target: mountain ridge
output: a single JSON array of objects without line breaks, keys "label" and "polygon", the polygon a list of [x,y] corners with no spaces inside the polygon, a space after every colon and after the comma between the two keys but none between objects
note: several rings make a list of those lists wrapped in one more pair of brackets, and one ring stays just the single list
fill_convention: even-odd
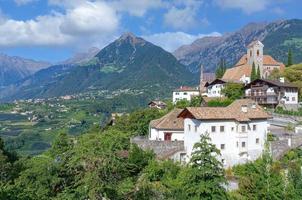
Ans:
[{"label": "mountain ridge", "polygon": [[[246,53],[246,46],[251,42],[255,40],[260,40],[265,44],[264,51],[265,54],[269,54],[278,60],[284,62],[286,61],[288,48],[291,48],[298,52],[302,52],[302,20],[298,19],[292,19],[290,20],[278,20],[270,23],[266,22],[258,23],[250,23],[235,32],[225,34],[219,37],[209,37],[198,39],[189,45],[182,46],[173,52],[173,54],[180,62],[188,67],[191,71],[195,73],[199,72],[200,64],[204,66],[205,71],[214,72],[220,59],[225,59],[230,68],[232,66],[240,59],[240,57]],[[294,59],[297,63],[302,61],[302,53],[298,53],[297,55],[294,55]],[[297,43],[292,42],[290,45],[286,44],[294,35],[298,39]],[[274,38],[272,42],[272,38]],[[294,28],[287,28],[292,27]]]}]

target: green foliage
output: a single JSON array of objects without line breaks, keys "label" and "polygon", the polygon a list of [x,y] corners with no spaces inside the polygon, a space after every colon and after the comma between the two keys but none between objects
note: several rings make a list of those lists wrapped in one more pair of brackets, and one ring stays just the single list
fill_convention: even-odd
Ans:
[{"label": "green foliage", "polygon": [[251,77],[251,81],[253,81],[257,79],[257,73],[254,61],[252,65]]},{"label": "green foliage", "polygon": [[183,109],[190,106],[190,102],[184,99],[177,101],[175,105],[176,109],[177,108]]},{"label": "green foliage", "polygon": [[299,89],[299,98],[301,101],[302,97],[302,65],[301,63],[299,64],[293,65],[289,67],[286,68],[283,75],[287,80],[296,85]]},{"label": "green foliage", "polygon": [[135,111],[128,115],[124,115],[116,119],[116,123],[115,128],[119,130],[128,132],[133,135],[147,135],[148,133],[149,128],[149,124],[151,120],[159,118],[165,114],[166,114],[166,111],[161,111],[157,109],[151,109],[147,108],[149,109],[142,109]]},{"label": "green foliage", "polygon": [[185,180],[184,181],[184,188],[188,196],[192,199],[226,199],[227,196],[225,188],[223,186],[226,182],[224,175],[224,171],[222,163],[215,157],[221,155],[219,151],[214,144],[212,144],[210,139],[208,135],[201,134],[200,142],[198,142],[194,145],[193,150],[191,157],[189,170]]},{"label": "green foliage", "polygon": [[216,100],[212,100],[207,103],[207,106],[212,107],[225,107],[229,105],[234,101],[230,99],[218,99]]},{"label": "green foliage", "polygon": [[221,59],[219,65],[216,69],[215,76],[216,74],[216,78],[222,78],[225,72],[227,67],[226,66],[225,60],[223,59]]},{"label": "green foliage", "polygon": [[288,67],[292,65],[293,65],[293,59],[292,61],[293,58],[292,51],[290,48],[288,51],[287,65],[285,66]]},{"label": "green foliage", "polygon": [[190,104],[189,106],[192,107],[200,107],[202,102],[202,97],[200,96],[195,96],[191,99]]},{"label": "green foliage", "polygon": [[223,89],[222,88],[222,93],[227,97],[232,100],[234,100],[242,98],[244,93],[243,85],[238,83],[227,83]]},{"label": "green foliage", "polygon": [[261,74],[260,67],[259,64],[257,68],[256,79],[260,79],[261,78]]},{"label": "green foliage", "polygon": [[269,76],[268,79],[273,80],[280,80],[281,75],[282,76],[280,72],[276,67],[274,70],[273,68],[273,70]]},{"label": "green foliage", "polygon": [[297,110],[299,111],[285,110],[281,107],[277,107],[274,111],[275,113],[287,115],[298,116],[302,116],[302,111],[301,107],[300,109]]}]

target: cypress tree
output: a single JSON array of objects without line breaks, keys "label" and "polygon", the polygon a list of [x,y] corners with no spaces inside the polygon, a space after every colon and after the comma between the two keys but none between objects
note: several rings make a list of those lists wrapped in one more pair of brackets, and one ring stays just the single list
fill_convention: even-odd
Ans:
[{"label": "cypress tree", "polygon": [[261,77],[260,66],[258,64],[257,72],[256,79],[260,79]]},{"label": "cypress tree", "polygon": [[217,68],[216,69],[216,73],[215,71],[216,77],[217,78],[222,78],[226,70],[225,60],[223,59],[221,59]]},{"label": "cypress tree", "polygon": [[255,64],[253,61],[252,68],[251,77],[251,81],[253,81],[257,78],[257,74]]},{"label": "cypress tree", "polygon": [[290,48],[288,51],[288,59],[286,67],[287,66],[288,67],[292,65],[293,65],[292,56],[292,52]]}]

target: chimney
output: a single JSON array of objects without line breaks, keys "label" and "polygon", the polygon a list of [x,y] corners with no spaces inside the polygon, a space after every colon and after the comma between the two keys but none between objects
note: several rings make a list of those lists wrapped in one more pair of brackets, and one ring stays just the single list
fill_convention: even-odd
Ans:
[{"label": "chimney", "polygon": [[279,81],[282,83],[284,83],[285,82],[285,78],[284,77],[280,77]]},{"label": "chimney", "polygon": [[247,113],[248,109],[248,106],[246,105],[242,105],[241,107],[241,111],[245,113]]}]

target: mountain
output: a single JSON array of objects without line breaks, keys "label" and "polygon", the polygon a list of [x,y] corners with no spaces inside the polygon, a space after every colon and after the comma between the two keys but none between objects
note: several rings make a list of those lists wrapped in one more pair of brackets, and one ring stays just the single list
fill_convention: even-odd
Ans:
[{"label": "mountain", "polygon": [[0,54],[0,88],[17,82],[26,77],[33,74],[38,71],[42,69],[46,68],[50,66],[50,64],[46,62],[41,62],[23,58],[15,56],[9,56],[4,54]]},{"label": "mountain", "polygon": [[182,46],[173,53],[176,58],[183,64],[187,66],[193,72],[198,72],[201,64],[203,65],[205,70],[209,72],[214,72],[221,58],[225,59],[227,64],[231,67],[240,59],[242,55],[246,53],[246,46],[254,40],[260,40],[264,45],[264,53],[272,56],[279,61],[286,63],[288,50],[290,47],[293,51],[293,60],[297,63],[302,61],[302,20],[298,19],[294,19],[290,20],[282,20],[270,23],[250,23],[238,31],[225,34],[220,37],[206,37],[198,39],[189,45]]},{"label": "mountain", "polygon": [[107,90],[111,91],[123,89],[132,89],[143,90],[151,95],[155,96],[159,94],[167,96],[170,95],[170,90],[184,84],[197,84],[198,80],[198,75],[194,75],[186,69],[186,67],[179,63],[173,55],[159,47],[136,36],[131,33],[126,33],[103,49],[87,63],[78,65],[72,65],[68,64],[53,66],[47,69],[39,71],[39,72],[10,88],[10,91],[5,93],[4,99],[9,99],[50,97],[85,92],[92,90]]},{"label": "mountain", "polygon": [[87,62],[94,57],[95,57],[95,56],[100,50],[100,49],[96,47],[92,47],[88,49],[87,52],[81,52],[77,53],[72,57],[58,64],[79,64]]}]

